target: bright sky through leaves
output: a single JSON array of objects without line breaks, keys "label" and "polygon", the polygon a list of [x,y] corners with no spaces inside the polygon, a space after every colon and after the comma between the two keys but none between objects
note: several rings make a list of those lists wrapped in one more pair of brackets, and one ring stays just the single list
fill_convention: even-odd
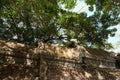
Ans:
[{"label": "bright sky through leaves", "polygon": [[117,28],[117,31],[114,37],[110,37],[108,38],[108,42],[112,43],[112,44],[114,48],[115,49],[112,49],[109,51],[120,52],[120,24],[119,24],[115,26],[111,26]]},{"label": "bright sky through leaves", "polygon": [[[110,37],[109,35],[108,42],[111,43],[112,43],[113,47],[114,48],[109,51],[120,52],[120,24],[119,24],[115,26],[110,27],[113,28],[117,28],[117,32],[116,32],[114,37]],[[87,12],[88,16],[92,15],[93,13],[94,12],[90,12],[88,9],[88,7],[83,0],[78,0],[77,3],[77,5],[73,11],[79,13],[83,12]]]}]

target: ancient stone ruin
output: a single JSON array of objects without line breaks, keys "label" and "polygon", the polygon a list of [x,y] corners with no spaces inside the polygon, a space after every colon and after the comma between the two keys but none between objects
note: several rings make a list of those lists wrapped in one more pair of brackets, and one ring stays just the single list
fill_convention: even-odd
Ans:
[{"label": "ancient stone ruin", "polygon": [[[15,42],[3,40],[0,40],[0,80],[9,80],[7,79],[14,80],[119,80],[120,78],[120,70],[118,69],[116,69],[116,59],[113,53],[108,52],[100,49],[96,49],[80,46],[77,45],[76,47],[72,48],[61,45],[59,45],[47,43],[40,42],[38,47],[30,46],[22,44]],[[119,68],[119,65],[117,65],[117,68]],[[118,58],[117,56],[117,60],[119,61]]]}]

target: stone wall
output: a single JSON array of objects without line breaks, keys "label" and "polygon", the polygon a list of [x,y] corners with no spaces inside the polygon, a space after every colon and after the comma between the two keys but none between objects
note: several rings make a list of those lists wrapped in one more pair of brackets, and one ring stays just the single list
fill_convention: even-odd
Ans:
[{"label": "stone wall", "polygon": [[[111,63],[107,63],[112,60],[114,64],[114,60],[110,53],[100,49],[94,49],[81,46],[77,46],[73,48],[69,48],[62,45],[57,45],[53,44],[41,43],[44,45],[40,45],[38,48],[31,46],[25,45],[18,43],[9,41],[1,40],[0,41],[0,80],[9,80],[7,79],[14,80],[39,80],[39,66],[36,64],[39,64],[38,61],[34,60],[35,58],[39,59],[39,54],[44,54],[44,60],[46,61],[48,69],[47,70],[46,76],[48,80],[119,80],[120,78],[120,71],[119,69],[109,68],[108,67],[112,67],[115,66]],[[2,54],[6,55],[14,55],[18,58],[8,56],[4,57],[5,56],[1,56]],[[82,66],[82,62],[85,62],[88,66]],[[84,61],[82,59],[82,57],[89,57]],[[103,68],[99,67],[102,63],[102,66],[108,66],[106,67],[108,68],[104,67]],[[104,61],[101,60],[104,59]],[[29,59],[24,59],[27,58]]]},{"label": "stone wall", "polygon": [[107,59],[95,58],[86,58],[85,63],[89,66],[97,67],[102,68],[116,68],[115,63],[115,59],[111,59],[113,60],[109,59],[111,60]]}]

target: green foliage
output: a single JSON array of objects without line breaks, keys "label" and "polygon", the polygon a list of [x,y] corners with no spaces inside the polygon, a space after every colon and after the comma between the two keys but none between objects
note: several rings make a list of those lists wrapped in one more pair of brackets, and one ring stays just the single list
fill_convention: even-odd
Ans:
[{"label": "green foliage", "polygon": [[[36,40],[40,39],[46,42],[51,40],[51,41],[55,40],[59,42],[60,41],[64,41],[65,39],[68,43],[72,39],[76,39],[76,40],[80,45],[84,45],[92,47],[107,48],[112,45],[107,43],[106,39],[108,39],[108,36],[114,36],[116,29],[109,29],[109,27],[118,24],[120,21],[120,16],[119,18],[120,12],[120,5],[119,1],[103,0],[85,0],[85,1],[89,7],[89,10],[95,13],[91,16],[89,16],[84,12],[79,14],[71,12],[69,10],[74,8],[76,4],[77,0],[2,0],[0,4],[0,38],[3,39],[8,39],[27,44],[35,44],[33,43],[37,41]],[[64,5],[67,10],[63,10],[60,5]]]},{"label": "green foliage", "polygon": [[59,0],[59,3],[66,6],[65,7],[65,8],[70,9],[75,7],[77,0]]}]

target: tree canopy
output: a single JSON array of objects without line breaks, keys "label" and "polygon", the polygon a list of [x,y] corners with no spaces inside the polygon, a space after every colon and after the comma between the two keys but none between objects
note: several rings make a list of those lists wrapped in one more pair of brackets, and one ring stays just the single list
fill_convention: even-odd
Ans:
[{"label": "tree canopy", "polygon": [[[85,2],[89,7],[89,11],[93,12],[93,15],[89,16],[88,17],[87,12],[83,12],[79,14],[71,11],[69,10],[73,8],[77,5],[76,4],[77,0],[0,0],[0,38],[3,39],[8,39],[27,44],[33,44],[39,39],[44,41],[45,42],[51,41],[64,42],[66,39],[66,42],[70,42],[72,39],[76,39],[77,43],[81,44],[79,45],[84,45],[92,47],[103,48],[110,48],[110,44],[105,40],[108,39],[108,35],[113,36],[114,36],[116,29],[109,29],[109,27],[118,24],[120,21],[120,4],[119,0],[84,0]],[[66,10],[64,10],[61,6],[63,5]]]}]

